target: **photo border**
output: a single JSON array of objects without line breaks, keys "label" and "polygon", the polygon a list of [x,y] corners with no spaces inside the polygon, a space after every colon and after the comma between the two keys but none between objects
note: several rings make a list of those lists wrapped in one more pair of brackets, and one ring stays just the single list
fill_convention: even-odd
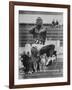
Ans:
[{"label": "photo border", "polygon": [[[57,4],[53,4],[41,3],[37,3],[23,2],[10,1],[9,4],[9,86],[10,90],[12,88],[24,88],[37,87],[52,86],[57,86],[66,85],[70,85],[70,5]],[[68,49],[67,57],[67,61],[68,65],[67,70],[67,82],[63,82],[51,83],[46,83],[36,84],[32,84],[18,85],[14,85],[14,6],[17,6],[15,5],[20,6],[29,6],[42,7],[46,7],[61,8],[66,8],[68,10],[67,17],[68,24],[67,25],[67,34],[68,32],[67,36],[68,34],[67,41],[67,51]]]}]

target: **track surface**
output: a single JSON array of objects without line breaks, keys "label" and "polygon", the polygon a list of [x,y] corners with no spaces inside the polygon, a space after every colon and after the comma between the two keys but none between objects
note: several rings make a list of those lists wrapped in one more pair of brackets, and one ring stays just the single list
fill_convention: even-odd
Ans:
[{"label": "track surface", "polygon": [[22,68],[21,70],[20,68],[19,73],[19,79],[23,79],[36,78],[48,78],[52,77],[50,78],[57,77],[62,77],[63,75],[63,58],[57,58],[57,62],[52,64],[52,65],[47,67],[45,73],[44,71],[36,72],[35,72],[31,74],[25,74]]}]

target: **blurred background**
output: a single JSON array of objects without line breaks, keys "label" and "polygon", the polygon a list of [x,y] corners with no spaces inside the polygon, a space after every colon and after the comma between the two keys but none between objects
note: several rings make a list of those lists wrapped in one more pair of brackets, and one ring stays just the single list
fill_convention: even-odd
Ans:
[{"label": "blurred background", "polygon": [[33,41],[33,35],[29,33],[30,30],[35,27],[36,23],[36,19],[39,17],[41,17],[43,21],[43,27],[46,28],[47,32],[47,36],[46,41],[47,44],[53,44],[51,43],[55,44],[55,46],[58,52],[62,52],[63,44],[63,13],[59,12],[46,12],[32,11],[19,11],[19,47],[24,47],[27,41],[29,42],[27,43],[32,43]]}]

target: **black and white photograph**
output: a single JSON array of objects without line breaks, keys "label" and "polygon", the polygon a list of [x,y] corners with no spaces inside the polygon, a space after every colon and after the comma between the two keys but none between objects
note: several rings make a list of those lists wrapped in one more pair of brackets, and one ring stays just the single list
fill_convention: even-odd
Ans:
[{"label": "black and white photograph", "polygon": [[19,24],[19,47],[18,51],[19,55],[19,66],[18,64],[19,72],[19,79],[24,79],[41,78],[52,78],[63,77],[63,12],[47,12],[33,11],[29,11],[19,10],[19,16],[18,14],[19,22],[18,20]]},{"label": "black and white photograph", "polygon": [[70,16],[70,8],[68,5],[48,4],[35,3],[17,2],[11,2],[10,5],[10,65],[9,63],[10,70],[9,75],[10,73],[10,88],[15,87],[37,87],[48,86],[65,85],[69,85],[70,81],[70,23]]}]

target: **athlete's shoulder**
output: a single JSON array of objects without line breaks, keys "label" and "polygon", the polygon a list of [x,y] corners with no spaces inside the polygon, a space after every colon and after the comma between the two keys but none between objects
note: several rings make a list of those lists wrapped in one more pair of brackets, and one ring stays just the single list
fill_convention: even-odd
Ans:
[{"label": "athlete's shoulder", "polygon": [[35,32],[35,26],[31,28],[30,28],[29,32],[31,33]]},{"label": "athlete's shoulder", "polygon": [[41,32],[46,32],[47,30],[47,28],[46,27],[42,27],[40,31]]}]

